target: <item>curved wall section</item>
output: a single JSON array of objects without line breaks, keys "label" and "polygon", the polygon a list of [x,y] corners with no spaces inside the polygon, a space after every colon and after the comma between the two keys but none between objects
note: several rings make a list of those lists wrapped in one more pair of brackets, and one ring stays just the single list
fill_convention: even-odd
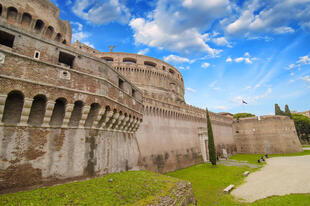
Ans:
[{"label": "curved wall section", "polygon": [[171,101],[179,103],[185,103],[184,96],[184,85],[183,78],[180,72],[169,64],[158,59],[141,55],[135,54],[116,52],[105,52],[101,53],[97,53],[96,56],[101,58],[107,61],[115,70],[119,72],[138,87],[144,92],[144,96],[151,97],[158,99],[163,99],[167,101]]}]

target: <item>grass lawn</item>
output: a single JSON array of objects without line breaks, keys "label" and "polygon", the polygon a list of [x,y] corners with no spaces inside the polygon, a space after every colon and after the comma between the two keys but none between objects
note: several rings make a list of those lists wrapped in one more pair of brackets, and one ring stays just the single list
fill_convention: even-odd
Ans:
[{"label": "grass lawn", "polygon": [[310,148],[310,145],[302,145],[303,148]]},{"label": "grass lawn", "polygon": [[[13,205],[28,206],[40,206],[77,205],[145,205],[151,202],[160,196],[165,196],[179,180],[167,176],[145,171],[132,171],[106,175],[105,177],[91,179],[89,180],[76,182],[45,188],[41,188],[33,190],[11,194],[0,195],[0,205],[13,206]],[[114,181],[109,182],[110,178]]]},{"label": "grass lawn", "polygon": [[186,180],[191,182],[192,184],[194,194],[197,200],[198,205],[203,206],[209,206],[213,205],[224,206],[231,206],[229,205],[238,206],[305,206],[310,206],[310,194],[298,194],[282,196],[277,196],[259,200],[251,204],[241,202],[237,200],[231,195],[225,195],[222,190],[231,184],[240,185],[244,180],[242,173],[247,170],[252,171],[256,169],[250,169],[247,167],[241,167],[229,166],[217,165],[215,169],[209,164],[201,164],[195,166],[167,174],[167,175],[178,178]]},{"label": "grass lawn", "polygon": [[[257,163],[257,160],[262,156],[264,156],[264,154],[237,154],[232,156],[228,159],[231,159],[241,161],[248,161],[249,163],[256,164],[262,164],[262,163]],[[297,153],[281,154],[272,154],[268,155],[269,157],[273,157],[290,156],[299,156],[310,155],[310,150],[305,150],[305,151]]]}]

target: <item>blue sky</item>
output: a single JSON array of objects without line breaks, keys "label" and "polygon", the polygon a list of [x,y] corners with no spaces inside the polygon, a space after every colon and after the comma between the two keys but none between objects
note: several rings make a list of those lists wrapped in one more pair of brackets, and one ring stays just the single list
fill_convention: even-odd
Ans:
[{"label": "blue sky", "polygon": [[[210,0],[79,0],[52,0],[60,9],[62,19],[70,21],[73,28],[73,41],[78,40],[91,46],[100,51],[109,51],[108,45],[116,45],[114,51],[136,53],[142,54],[164,60],[179,69],[183,76],[186,90],[185,98],[187,103],[203,108],[207,107],[214,112],[249,112],[258,115],[270,114],[274,113],[274,104],[278,103],[283,109],[285,104],[289,105],[291,110],[304,111],[310,109],[310,0],[252,0],[246,1]],[[249,104],[242,104],[242,99]]]}]

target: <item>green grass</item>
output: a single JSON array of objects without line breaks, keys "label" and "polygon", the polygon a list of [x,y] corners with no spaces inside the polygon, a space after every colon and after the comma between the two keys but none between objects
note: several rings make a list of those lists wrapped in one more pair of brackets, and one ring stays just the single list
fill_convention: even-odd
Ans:
[{"label": "green grass", "polygon": [[224,206],[298,206],[310,206],[310,194],[297,194],[282,196],[276,196],[260,200],[257,201],[251,204],[249,203],[243,203],[237,200],[231,195],[225,195],[222,190],[231,184],[240,185],[244,181],[244,177],[241,175],[244,171],[248,170],[253,172],[256,169],[249,169],[248,167],[244,167],[228,166],[218,165],[214,168],[209,164],[201,164],[195,166],[167,174],[167,175],[181,179],[183,179],[191,182],[194,194],[197,200],[198,205],[203,206],[209,206],[213,205]]},{"label": "green grass", "polygon": [[[261,164],[263,163],[258,163],[257,161],[261,156],[265,156],[262,154],[237,154],[232,156],[228,159],[231,159],[241,161],[248,161],[249,163],[256,164]],[[281,154],[273,154],[267,155],[271,158],[272,157],[291,156],[299,156],[310,155],[310,150],[305,150],[305,151],[297,153]],[[264,162],[263,164],[265,164]]]},{"label": "green grass", "polygon": [[[177,179],[166,176],[145,171],[133,171],[131,172],[126,172],[111,174],[98,178],[55,186],[10,194],[0,195],[0,205],[12,206],[15,205],[32,206],[65,205],[141,205],[145,205],[159,198],[159,196],[166,196],[172,188],[176,185]],[[109,183],[109,179],[113,179],[113,181]]]},{"label": "green grass", "polygon": [[302,145],[303,148],[310,148],[310,145]]}]

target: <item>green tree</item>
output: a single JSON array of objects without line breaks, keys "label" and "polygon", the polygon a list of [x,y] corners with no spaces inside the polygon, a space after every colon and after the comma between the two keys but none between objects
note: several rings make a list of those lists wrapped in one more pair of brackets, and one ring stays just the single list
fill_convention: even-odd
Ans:
[{"label": "green tree", "polygon": [[213,132],[210,118],[209,113],[207,108],[206,111],[207,122],[208,134],[208,144],[209,156],[210,162],[213,164],[211,165],[216,165],[216,152],[215,148]]},{"label": "green tree", "polygon": [[297,133],[300,140],[305,143],[306,142],[310,143],[310,118],[307,117],[307,116],[300,114],[292,114],[292,117],[294,121]]},{"label": "green tree", "polygon": [[284,113],[280,108],[278,104],[275,104],[275,115],[284,115]]},{"label": "green tree", "polygon": [[293,119],[292,116],[292,115],[289,108],[287,104],[285,106],[285,115],[289,117],[291,118],[289,119]]},{"label": "green tree", "polygon": [[256,116],[254,114],[248,113],[237,113],[233,115],[233,118],[238,119],[243,118]]}]

